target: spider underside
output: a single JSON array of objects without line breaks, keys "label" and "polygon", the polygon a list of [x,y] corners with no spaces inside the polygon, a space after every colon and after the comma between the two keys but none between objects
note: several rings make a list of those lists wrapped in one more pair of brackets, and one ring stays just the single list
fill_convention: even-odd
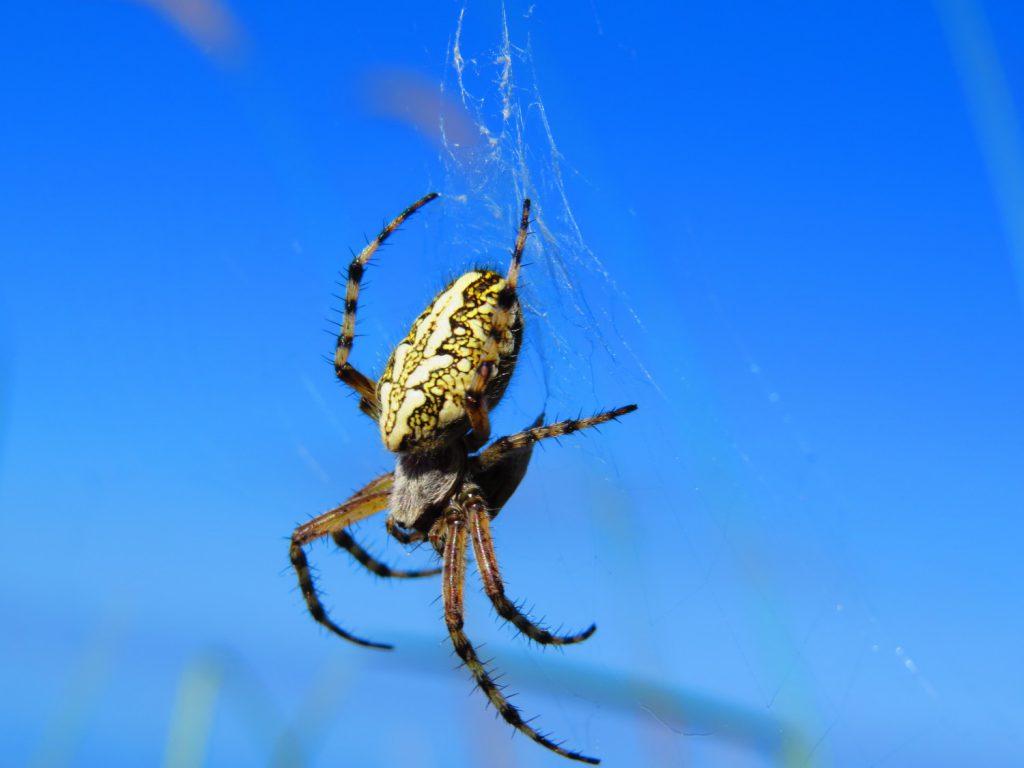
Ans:
[{"label": "spider underside", "polygon": [[[327,535],[369,570],[383,577],[412,578],[441,574],[445,621],[454,649],[497,711],[509,724],[541,745],[568,758],[596,765],[600,761],[563,747],[532,727],[503,695],[463,630],[463,600],[467,548],[471,545],[484,590],[499,615],[532,640],[545,645],[570,645],[589,638],[597,628],[593,625],[576,634],[558,635],[533,622],[506,597],[491,534],[491,522],[514,492],[524,476],[536,442],[602,424],[636,409],[634,404],[589,417],[544,425],[539,417],[531,427],[487,444],[490,437],[489,410],[498,404],[513,373],[522,338],[522,313],[515,289],[529,224],[530,201],[525,199],[518,234],[506,277],[488,270],[470,271],[455,280],[427,307],[392,354],[380,379],[375,382],[347,363],[353,342],[359,286],[368,260],[378,248],[408,217],[439,195],[431,192],[407,208],[355,257],[349,267],[343,318],[335,352],[335,375],[359,395],[359,408],[378,423],[385,446],[396,454],[396,469],[373,480],[341,505],[294,529],[289,552],[308,610],[317,622],[350,642],[377,648],[391,648],[353,635],[329,618],[317,594],[303,547]],[[441,568],[408,571],[392,569],[366,552],[345,529],[387,508],[386,530],[403,545],[428,541],[441,560]]]}]

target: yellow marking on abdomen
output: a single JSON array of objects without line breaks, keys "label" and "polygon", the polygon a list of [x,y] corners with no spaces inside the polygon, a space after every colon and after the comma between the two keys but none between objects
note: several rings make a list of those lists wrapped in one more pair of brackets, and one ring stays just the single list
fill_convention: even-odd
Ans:
[{"label": "yellow marking on abdomen", "polygon": [[[378,383],[378,399],[381,405],[380,428],[384,445],[391,451],[407,451],[428,445],[465,416],[464,394],[481,359],[499,293],[506,281],[497,273],[488,271],[471,271],[461,276],[439,294],[413,324],[408,335],[395,349]],[[512,330],[507,329],[499,343],[499,355],[510,355],[515,346]],[[512,312],[519,312],[517,303]]]}]

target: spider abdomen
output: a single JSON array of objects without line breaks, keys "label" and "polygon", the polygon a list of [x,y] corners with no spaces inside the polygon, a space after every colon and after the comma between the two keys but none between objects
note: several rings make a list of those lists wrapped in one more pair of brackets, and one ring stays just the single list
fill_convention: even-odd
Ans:
[{"label": "spider abdomen", "polygon": [[[483,357],[484,347],[490,334],[499,293],[506,283],[500,274],[490,271],[470,271],[455,280],[437,296],[413,324],[407,336],[394,350],[377,385],[377,395],[380,406],[379,422],[382,440],[389,451],[400,452],[428,450],[466,429],[465,394]],[[497,340],[498,354],[497,369],[486,390],[488,405],[494,405],[500,398],[508,381],[522,334],[520,307],[516,299],[511,309],[511,322]]]}]

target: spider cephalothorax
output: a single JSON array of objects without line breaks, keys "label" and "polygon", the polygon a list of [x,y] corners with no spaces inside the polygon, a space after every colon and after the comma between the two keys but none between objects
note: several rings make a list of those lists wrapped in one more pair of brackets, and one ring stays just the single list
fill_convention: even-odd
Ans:
[{"label": "spider cephalothorax", "polygon": [[[538,743],[565,757],[591,763],[599,761],[562,747],[534,729],[500,691],[463,631],[463,595],[467,550],[470,540],[483,586],[499,615],[540,644],[565,645],[583,641],[595,631],[594,625],[577,634],[557,635],[531,621],[505,595],[489,525],[516,489],[526,472],[535,443],[610,421],[637,408],[633,404],[591,417],[543,425],[541,418],[524,431],[498,439],[480,451],[490,438],[489,410],[498,404],[513,373],[522,338],[522,313],[515,288],[529,224],[530,200],[524,201],[520,227],[506,277],[489,270],[473,270],[457,278],[434,299],[393,352],[378,382],[374,382],[346,362],[353,342],[359,285],[368,259],[403,221],[439,195],[430,193],[406,209],[355,257],[349,268],[344,315],[336,349],[335,368],[338,378],[359,393],[361,409],[377,422],[384,445],[397,455],[395,470],[372,481],[343,504],[298,527],[292,535],[290,554],[307,606],[315,620],[343,638],[362,645],[390,648],[352,635],[329,619],[318,597],[303,549],[305,544],[329,535],[368,569],[382,576],[405,578],[442,574],[445,620],[455,651],[473,674],[476,682],[506,721]],[[414,571],[394,570],[369,555],[346,530],[351,524],[389,508],[386,524],[389,533],[403,543],[428,541],[442,560],[442,568]]]}]

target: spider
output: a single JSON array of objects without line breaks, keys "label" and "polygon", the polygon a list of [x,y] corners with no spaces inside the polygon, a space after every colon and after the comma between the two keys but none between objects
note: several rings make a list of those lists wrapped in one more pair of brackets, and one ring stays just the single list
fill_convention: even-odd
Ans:
[{"label": "spider", "polygon": [[[390,650],[391,646],[355,636],[329,618],[318,596],[304,551],[305,545],[327,536],[372,572],[384,577],[411,578],[442,574],[443,615],[454,649],[503,719],[537,743],[564,757],[595,765],[600,761],[563,747],[535,729],[505,697],[464,632],[463,599],[467,552],[470,540],[484,589],[499,615],[532,640],[545,645],[571,645],[592,636],[596,625],[574,634],[558,635],[533,622],[506,596],[491,535],[491,522],[523,480],[535,443],[605,423],[636,409],[633,404],[590,417],[544,425],[541,417],[523,431],[497,439],[482,451],[490,436],[489,411],[498,404],[511,378],[522,341],[523,321],[516,286],[529,224],[530,199],[524,200],[520,226],[506,277],[489,270],[472,270],[455,279],[430,303],[392,354],[376,383],[347,362],[353,344],[359,287],[367,262],[388,237],[409,217],[439,195],[431,192],[407,208],[355,257],[349,266],[343,318],[334,360],[336,376],[359,395],[359,408],[377,422],[385,447],[396,454],[396,470],[376,478],[341,505],[297,527],[291,536],[290,555],[309,612],[317,622],[346,640],[366,646]],[[442,561],[440,569],[396,570],[375,559],[346,532],[349,525],[389,508],[385,529],[402,544],[428,541]]]}]

